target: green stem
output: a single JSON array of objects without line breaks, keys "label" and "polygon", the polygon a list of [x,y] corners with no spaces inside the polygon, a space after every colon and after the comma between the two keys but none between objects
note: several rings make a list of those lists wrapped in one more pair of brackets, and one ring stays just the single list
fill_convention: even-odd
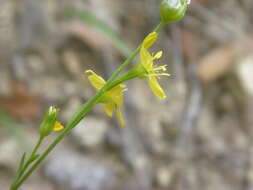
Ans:
[{"label": "green stem", "polygon": [[118,79],[114,81],[108,86],[108,90],[109,90],[118,85],[122,83],[130,80],[134,78],[139,77],[135,74],[129,75],[131,74],[127,73],[123,75],[123,76]]},{"label": "green stem", "polygon": [[25,171],[29,166],[32,162],[34,158],[35,154],[36,156],[37,151],[41,144],[43,140],[43,138],[41,135],[39,139],[36,144],[36,145],[33,150],[29,158],[24,166],[21,171],[20,174],[19,178],[22,176]]},{"label": "green stem", "polygon": [[[129,57],[125,60],[123,64],[119,66],[119,67],[112,75],[108,80],[104,86],[97,92],[97,94],[79,108],[73,116],[72,118],[67,124],[65,128],[62,133],[57,136],[57,137],[47,149],[41,155],[34,163],[32,166],[20,179],[10,190],[17,190],[22,184],[31,174],[38,166],[47,156],[63,138],[80,122],[91,109],[97,102],[100,97],[109,89],[112,88],[113,81],[117,78],[120,73],[132,62],[137,55],[140,49],[140,45],[139,47],[135,49]],[[162,21],[154,30],[154,32],[159,32],[164,25],[165,25]]]},{"label": "green stem", "polygon": [[40,146],[44,138],[43,136],[40,136],[39,140],[38,140],[36,145],[31,154],[31,158],[34,157],[38,150],[38,149]]},{"label": "green stem", "polygon": [[36,144],[30,156],[24,165],[18,173],[17,177],[12,185],[13,188],[17,182],[29,166],[32,162],[34,160],[34,156],[35,156],[43,140],[43,138],[41,135],[40,137],[36,143]]},{"label": "green stem", "polygon": [[155,28],[153,31],[154,32],[158,32],[156,33],[160,32],[160,30],[167,24],[161,21]]}]

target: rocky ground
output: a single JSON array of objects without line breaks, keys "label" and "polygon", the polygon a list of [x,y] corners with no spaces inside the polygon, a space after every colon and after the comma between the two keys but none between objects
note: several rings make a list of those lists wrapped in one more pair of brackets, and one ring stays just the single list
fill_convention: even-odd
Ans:
[{"label": "rocky ground", "polygon": [[[171,77],[161,79],[161,84],[169,97],[161,102],[153,96],[145,80],[138,79],[129,82],[123,111],[127,126],[120,130],[116,118],[109,119],[98,104],[92,111],[53,152],[42,166],[24,185],[21,189],[28,190],[54,190],[58,189],[65,190],[161,190],[165,189],[176,190],[253,190],[253,150],[252,146],[253,124],[252,114],[253,108],[253,42],[252,31],[253,27],[253,0],[193,0],[184,20],[167,26],[160,34],[158,42],[153,48],[156,52],[162,48],[164,55],[160,63],[167,64]],[[109,26],[131,47],[136,47],[159,21],[159,0],[54,0],[1,0],[0,23],[0,189],[7,189],[14,175],[18,160],[23,151],[29,151],[38,136],[38,127],[45,109],[52,104],[61,108],[60,121],[65,124],[77,108],[96,93],[82,71],[92,68],[106,79],[124,59],[127,51],[123,50],[91,22],[82,20],[77,16],[69,17],[65,11],[71,8],[90,12]],[[44,149],[50,142],[50,138],[43,144]]]}]

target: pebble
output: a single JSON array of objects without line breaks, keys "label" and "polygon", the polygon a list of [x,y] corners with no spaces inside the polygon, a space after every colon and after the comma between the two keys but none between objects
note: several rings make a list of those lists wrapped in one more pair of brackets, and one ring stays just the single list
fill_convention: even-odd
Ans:
[{"label": "pebble", "polygon": [[14,139],[10,138],[10,139],[5,140],[1,142],[0,143],[0,166],[3,166],[15,170],[18,164],[18,159],[21,155],[20,148],[18,142]]},{"label": "pebble", "polygon": [[251,56],[249,56],[241,60],[239,64],[238,65],[237,69],[237,73],[242,85],[247,93],[250,95],[253,95],[253,82],[252,84],[253,78],[253,74],[252,76],[253,70],[253,55]]},{"label": "pebble", "polygon": [[97,161],[92,158],[86,157],[77,153],[68,151],[64,151],[53,155],[49,161],[45,168],[45,172],[46,176],[50,178],[53,181],[58,184],[63,184],[64,186],[68,186],[73,190],[82,190],[86,189],[91,190],[110,190],[116,188],[117,181],[115,176],[115,172],[112,167],[108,164],[102,163],[97,160]]},{"label": "pebble", "polygon": [[108,126],[106,121],[102,119],[89,116],[90,117],[85,117],[77,126],[77,127],[73,129],[72,134],[73,136],[80,144],[81,145],[85,147],[92,148],[96,147],[104,142],[106,135],[106,131]]},{"label": "pebble", "polygon": [[161,167],[157,169],[157,175],[156,173],[157,183],[160,185],[158,186],[164,187],[168,187],[171,183],[172,177],[172,173],[171,169],[165,166],[163,167]]}]

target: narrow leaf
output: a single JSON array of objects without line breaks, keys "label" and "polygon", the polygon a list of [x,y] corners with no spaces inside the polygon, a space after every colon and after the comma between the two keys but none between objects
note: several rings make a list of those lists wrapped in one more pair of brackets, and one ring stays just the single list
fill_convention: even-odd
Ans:
[{"label": "narrow leaf", "polygon": [[18,179],[21,175],[21,172],[23,168],[25,161],[26,153],[24,152],[21,158],[17,172],[17,177]]},{"label": "narrow leaf", "polygon": [[84,22],[96,28],[104,34],[111,42],[123,55],[127,57],[130,55],[131,51],[131,50],[125,41],[107,24],[101,20],[97,18],[96,17],[95,15],[90,12],[84,10],[74,9],[67,9],[66,12],[66,16],[69,17],[77,17]]}]

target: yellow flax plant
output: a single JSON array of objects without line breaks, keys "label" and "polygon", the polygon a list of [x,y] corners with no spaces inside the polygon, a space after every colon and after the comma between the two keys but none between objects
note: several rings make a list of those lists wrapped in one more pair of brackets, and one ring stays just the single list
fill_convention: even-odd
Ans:
[{"label": "yellow flax plant", "polygon": [[[162,56],[161,50],[157,53],[153,54],[149,52],[149,48],[156,42],[159,32],[166,24],[180,20],[184,15],[190,0],[163,0],[160,6],[160,15],[161,21],[155,28],[118,68],[109,78],[108,80],[105,80],[93,71],[87,69],[86,73],[91,84],[97,91],[95,95],[77,109],[76,111],[67,123],[63,127],[58,120],[59,110],[52,106],[47,110],[38,131],[38,140],[33,149],[33,150],[28,158],[26,153],[24,153],[21,158],[15,177],[9,189],[10,190],[17,190],[40,165],[45,160],[49,154],[69,133],[91,110],[96,104],[103,104],[103,107],[106,114],[111,117],[115,112],[118,116],[120,125],[123,127],[125,124],[120,108],[123,104],[124,100],[124,92],[126,91],[126,87],[123,83],[135,78],[146,78],[150,87],[152,92],[159,98],[163,99],[167,96],[158,82],[158,79],[163,76],[170,76],[166,71],[166,65],[159,66],[154,62]],[[41,145],[45,139],[55,131],[58,131],[55,138],[43,152],[39,151]],[[128,66],[139,54],[139,62],[128,71],[126,70]]]}]

